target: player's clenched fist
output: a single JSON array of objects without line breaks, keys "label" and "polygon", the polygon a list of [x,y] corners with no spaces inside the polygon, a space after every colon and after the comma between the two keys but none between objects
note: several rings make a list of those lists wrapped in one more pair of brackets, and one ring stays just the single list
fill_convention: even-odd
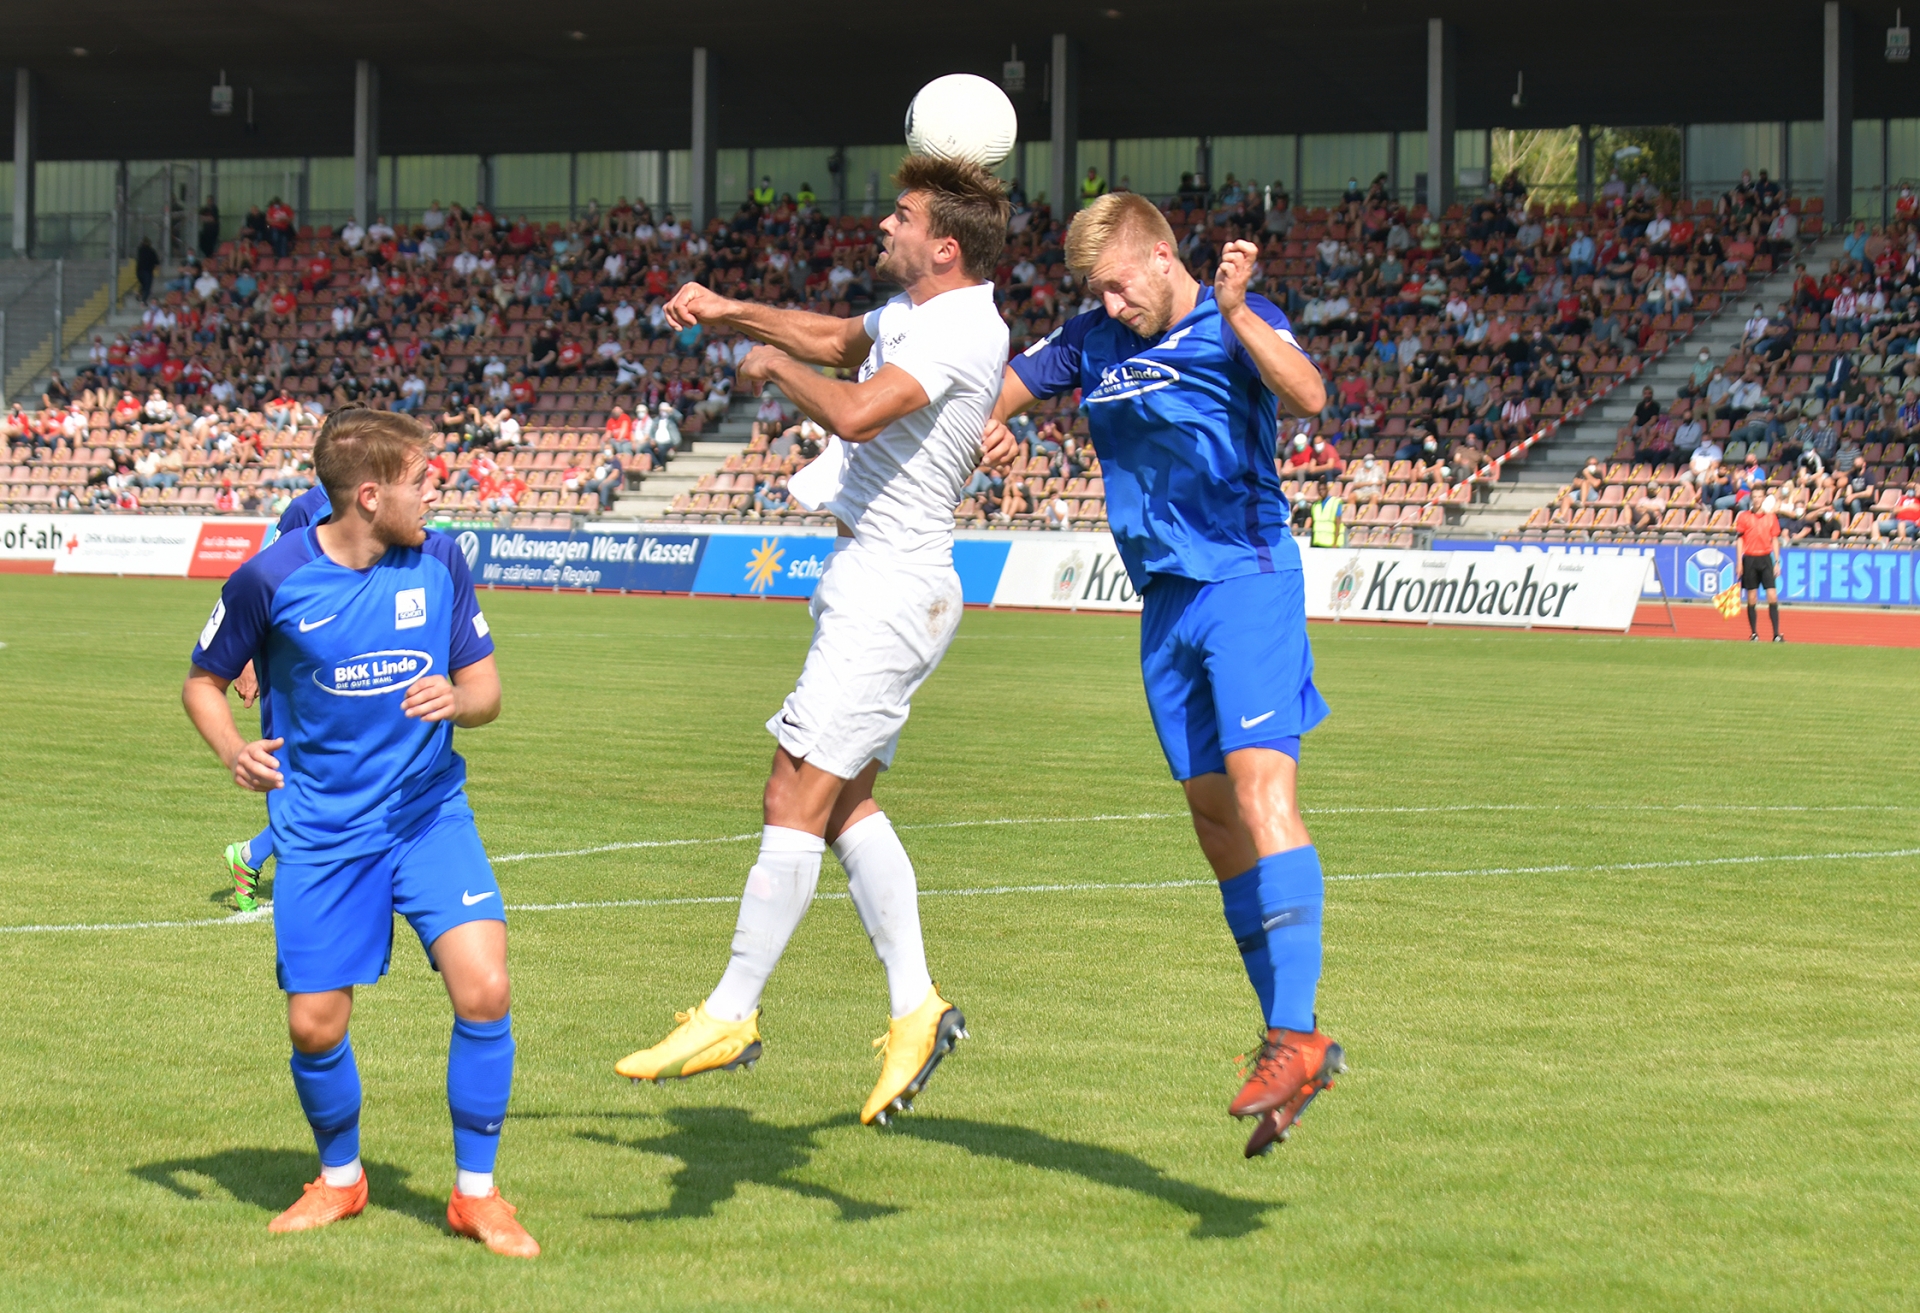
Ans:
[{"label": "player's clenched fist", "polygon": [[723,322],[733,303],[727,298],[717,294],[701,284],[691,282],[682,286],[664,307],[665,318],[678,330],[699,324],[715,324]]},{"label": "player's clenched fist", "polygon": [[745,383],[762,383],[771,378],[773,369],[781,362],[790,358],[787,353],[775,347],[759,344],[753,348],[737,367],[736,376],[739,381]]},{"label": "player's clenched fist", "polygon": [[247,743],[238,751],[230,764],[236,785],[253,791],[266,792],[283,787],[284,780],[278,768],[278,760],[272,753],[283,745],[285,739],[275,738]]},{"label": "player's clenched fist", "polygon": [[1254,270],[1259,248],[1253,243],[1242,239],[1228,243],[1222,252],[1215,274],[1215,294],[1220,312],[1224,314],[1244,307],[1248,284]]},{"label": "player's clenched fist", "polygon": [[1005,423],[997,419],[989,419],[983,430],[980,465],[986,469],[998,471],[1007,469],[1018,454],[1018,441]]}]

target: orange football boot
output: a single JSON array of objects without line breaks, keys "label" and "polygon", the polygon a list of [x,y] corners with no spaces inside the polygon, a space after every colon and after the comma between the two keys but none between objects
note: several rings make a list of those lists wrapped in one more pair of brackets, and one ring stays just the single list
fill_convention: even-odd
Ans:
[{"label": "orange football boot", "polygon": [[1342,1046],[1317,1029],[1310,1033],[1270,1028],[1250,1065],[1247,1081],[1228,1109],[1234,1117],[1258,1116],[1260,1120],[1246,1146],[1246,1156],[1253,1157],[1268,1151],[1276,1141],[1285,1141],[1294,1125],[1321,1091],[1333,1087],[1335,1075],[1346,1070]]},{"label": "orange football boot", "polygon": [[364,1169],[359,1179],[352,1186],[336,1187],[327,1184],[322,1177],[304,1185],[302,1197],[268,1224],[271,1233],[287,1233],[319,1228],[363,1211],[368,1201],[367,1179]]},{"label": "orange football boot", "polygon": [[447,1215],[448,1224],[455,1233],[481,1241],[492,1252],[506,1256],[532,1259],[540,1254],[540,1246],[515,1219],[516,1209],[494,1189],[484,1196],[467,1196],[456,1190],[451,1193]]}]

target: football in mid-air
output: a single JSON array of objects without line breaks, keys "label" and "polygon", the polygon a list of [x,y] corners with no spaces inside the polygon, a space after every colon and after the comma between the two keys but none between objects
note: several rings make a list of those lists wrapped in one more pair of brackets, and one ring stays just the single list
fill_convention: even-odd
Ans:
[{"label": "football in mid-air", "polygon": [[991,169],[1010,154],[1017,138],[1018,126],[1016,109],[1001,88],[984,77],[962,73],[942,76],[926,84],[909,103],[905,123],[906,142],[911,152],[946,159],[966,159]]}]

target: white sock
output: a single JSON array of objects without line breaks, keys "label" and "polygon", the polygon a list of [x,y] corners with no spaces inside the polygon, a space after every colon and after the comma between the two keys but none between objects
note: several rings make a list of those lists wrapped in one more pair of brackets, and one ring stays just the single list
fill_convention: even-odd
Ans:
[{"label": "white sock", "polygon": [[814,897],[825,847],[824,838],[803,831],[765,825],[759,857],[748,878],[732,943],[732,958],[722,978],[705,1003],[709,1015],[725,1021],[742,1021],[757,1009],[767,980]]},{"label": "white sock", "polygon": [[363,1172],[361,1159],[357,1156],[347,1164],[336,1166],[322,1165],[321,1175],[327,1185],[337,1188],[349,1187],[361,1179]]},{"label": "white sock", "polygon": [[493,1172],[475,1172],[457,1168],[455,1190],[462,1195],[474,1198],[485,1196],[493,1190]]},{"label": "white sock", "polygon": [[927,967],[917,903],[917,885],[912,864],[885,814],[877,812],[844,830],[832,847],[849,876],[849,892],[877,954],[887,971],[892,1017],[903,1017],[923,1004],[933,985]]}]

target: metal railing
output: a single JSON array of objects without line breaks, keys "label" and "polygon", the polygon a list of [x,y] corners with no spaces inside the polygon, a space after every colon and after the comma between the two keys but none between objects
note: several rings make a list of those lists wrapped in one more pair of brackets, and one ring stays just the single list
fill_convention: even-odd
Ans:
[{"label": "metal railing", "polygon": [[[52,259],[0,261],[0,405],[12,400],[59,363],[69,349],[112,311],[114,268],[104,261]],[[131,264],[120,264],[117,282],[122,289],[131,281]]]}]

